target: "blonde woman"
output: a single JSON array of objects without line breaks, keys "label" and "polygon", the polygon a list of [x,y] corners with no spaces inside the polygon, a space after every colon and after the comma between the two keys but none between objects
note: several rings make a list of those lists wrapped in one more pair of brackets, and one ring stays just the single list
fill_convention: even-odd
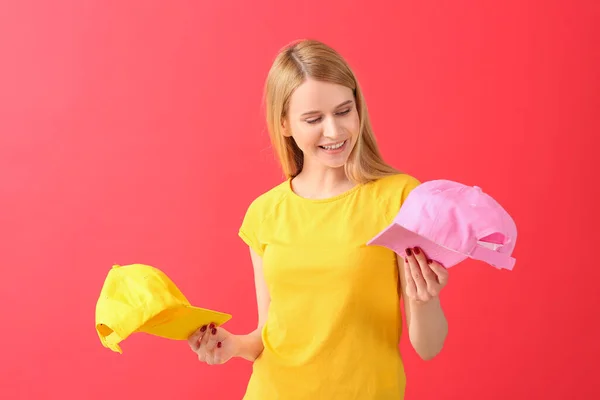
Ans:
[{"label": "blonde woman", "polygon": [[[249,334],[237,335],[213,325],[203,327],[189,338],[189,344],[200,360],[209,364],[221,364],[236,356],[253,362],[253,369],[244,398],[248,400],[294,399],[395,400],[404,398],[405,376],[399,345],[402,328],[401,307],[403,303],[410,343],[423,359],[430,359],[440,352],[447,334],[447,324],[438,296],[449,275],[438,262],[428,260],[419,248],[409,249],[407,259],[402,259],[386,248],[366,245],[367,241],[391,223],[410,191],[419,184],[418,180],[393,168],[382,159],[371,126],[364,97],[351,69],[338,53],[320,41],[302,40],[286,47],[277,56],[268,75],[265,94],[268,126],[272,141],[287,179],[257,198],[250,204],[239,232],[249,249],[254,272],[259,319],[257,328]],[[405,151],[414,151],[407,140]]]}]

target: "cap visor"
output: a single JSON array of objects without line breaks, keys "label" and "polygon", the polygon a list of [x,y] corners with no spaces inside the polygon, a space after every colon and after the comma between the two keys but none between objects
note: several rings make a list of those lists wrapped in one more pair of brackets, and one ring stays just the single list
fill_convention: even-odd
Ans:
[{"label": "cap visor", "polygon": [[211,310],[190,306],[182,306],[177,308],[165,310],[142,326],[138,331],[174,340],[185,340],[198,329],[204,325],[208,325],[212,323],[218,326],[223,324],[231,319],[231,315]]},{"label": "cap visor", "polygon": [[402,257],[406,256],[405,249],[410,248],[419,247],[429,259],[433,260],[443,265],[444,267],[449,268],[466,259],[467,256],[440,245],[395,223],[393,223],[378,234],[367,243],[369,245],[383,246],[392,250]]}]

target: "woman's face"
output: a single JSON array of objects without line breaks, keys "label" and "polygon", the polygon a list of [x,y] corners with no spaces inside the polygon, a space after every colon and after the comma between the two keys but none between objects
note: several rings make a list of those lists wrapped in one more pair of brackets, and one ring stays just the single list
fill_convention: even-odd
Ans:
[{"label": "woman's face", "polygon": [[358,113],[353,93],[350,88],[340,85],[308,79],[294,91],[290,99],[289,108],[285,125],[286,136],[292,136],[304,155],[304,168],[318,166],[333,168],[343,167],[346,163],[350,154],[358,139],[360,126]]}]

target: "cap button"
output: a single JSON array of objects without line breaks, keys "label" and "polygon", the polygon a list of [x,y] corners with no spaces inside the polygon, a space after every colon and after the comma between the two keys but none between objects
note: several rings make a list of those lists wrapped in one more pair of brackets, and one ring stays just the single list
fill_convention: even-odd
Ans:
[{"label": "cap button", "polygon": [[479,192],[480,192],[481,194],[482,190],[479,186],[474,186],[474,190],[475,189]]}]

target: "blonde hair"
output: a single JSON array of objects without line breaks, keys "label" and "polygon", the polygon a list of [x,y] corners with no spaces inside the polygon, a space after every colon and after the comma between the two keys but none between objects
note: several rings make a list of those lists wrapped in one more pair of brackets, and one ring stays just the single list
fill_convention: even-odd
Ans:
[{"label": "blonde hair", "polygon": [[384,161],[377,145],[369,117],[365,100],[355,75],[345,60],[335,50],[321,42],[314,40],[302,40],[292,43],[281,50],[275,59],[268,74],[265,86],[265,101],[267,125],[272,145],[275,150],[286,178],[293,178],[303,170],[303,154],[292,137],[284,135],[283,126],[292,93],[308,78],[343,85],[353,90],[360,122],[360,129],[357,142],[350,155],[345,167],[346,176],[355,183],[362,184],[386,176],[400,173]]}]

